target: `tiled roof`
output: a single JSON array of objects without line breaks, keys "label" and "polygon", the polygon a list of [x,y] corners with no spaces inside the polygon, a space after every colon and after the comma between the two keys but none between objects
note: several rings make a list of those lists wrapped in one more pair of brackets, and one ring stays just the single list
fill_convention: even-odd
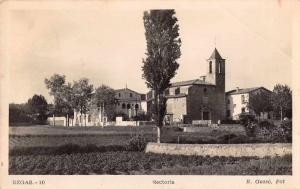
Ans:
[{"label": "tiled roof", "polygon": [[140,94],[142,93],[139,93],[130,89],[126,88],[122,88],[124,89],[116,89],[115,92],[125,91],[128,90],[135,93]]},{"label": "tiled roof", "polygon": [[255,87],[251,88],[247,88],[235,90],[231,90],[225,93],[228,95],[229,93],[230,95],[235,94],[240,94],[249,93],[254,91],[258,89],[263,89],[267,91],[269,91],[269,90],[263,87]]},{"label": "tiled roof", "polygon": [[220,54],[217,50],[216,48],[215,48],[209,59],[223,59]]},{"label": "tiled roof", "polygon": [[181,86],[194,85],[212,85],[212,84],[202,80],[198,79],[193,79],[195,80],[190,80],[178,82],[172,83],[171,84],[170,88],[171,87]]}]

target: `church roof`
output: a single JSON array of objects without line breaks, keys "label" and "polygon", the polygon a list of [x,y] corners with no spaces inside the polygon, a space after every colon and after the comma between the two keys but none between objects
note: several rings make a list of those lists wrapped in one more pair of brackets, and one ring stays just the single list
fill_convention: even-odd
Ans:
[{"label": "church roof", "polygon": [[202,80],[198,79],[193,79],[195,80],[190,80],[178,82],[172,83],[171,84],[170,88],[171,87],[183,86],[194,85],[212,85],[212,84]]},{"label": "church roof", "polygon": [[130,91],[134,93],[140,94],[142,94],[128,88],[123,88],[121,89],[115,89],[115,92]]},{"label": "church roof", "polygon": [[267,89],[263,87],[252,87],[254,88],[249,88],[239,89],[233,90],[226,92],[226,95],[241,94],[249,93],[255,91],[259,89],[262,89],[270,92],[272,92]]},{"label": "church roof", "polygon": [[217,49],[215,48],[209,59],[223,59]]}]

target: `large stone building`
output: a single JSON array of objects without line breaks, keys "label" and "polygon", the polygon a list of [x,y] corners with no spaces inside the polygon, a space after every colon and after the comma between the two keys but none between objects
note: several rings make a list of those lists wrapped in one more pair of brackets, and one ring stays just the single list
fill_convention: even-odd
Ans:
[{"label": "large stone building", "polygon": [[119,89],[115,90],[115,97],[116,101],[115,110],[116,112],[120,112],[126,114],[130,118],[140,113],[146,113],[147,111],[146,95],[145,94],[141,94],[130,89],[128,89],[127,87],[123,89]]},{"label": "large stone building", "polygon": [[[186,123],[199,122],[210,122],[215,123],[219,120],[225,119],[225,58],[224,60],[216,49],[215,49],[209,58],[206,63],[207,67],[207,74],[204,76],[202,76],[197,79],[172,83],[170,87],[165,91],[165,96],[167,99],[167,104],[166,115],[165,119],[167,123],[178,122]],[[147,95],[148,99],[148,106],[152,105],[151,101],[153,100],[153,92],[149,92]]]},{"label": "large stone building", "polygon": [[[243,88],[245,89],[236,88],[236,90],[233,90],[226,92],[226,117],[227,119],[238,120],[241,113],[246,113],[255,115],[254,111],[250,109],[249,110],[248,104],[250,101],[250,96],[257,93],[262,92],[273,93],[267,89],[263,87],[255,87],[253,88]],[[264,119],[270,119],[272,116],[272,112],[261,112],[259,116],[257,116],[257,118]]]},{"label": "large stone building", "polygon": [[[127,87],[123,89],[119,89],[115,90],[115,103],[113,107],[112,106],[113,110],[116,114],[122,115],[120,114],[127,115],[128,118],[132,118],[139,114],[145,114],[147,111],[147,107],[146,96],[145,94],[141,94],[130,89],[129,90]],[[111,124],[113,123],[107,123],[112,121],[107,116],[107,111],[111,111],[102,107],[97,107],[93,104],[90,104],[89,109],[85,115],[77,111],[74,111],[74,125],[83,126],[83,125],[92,126],[97,126]]]}]

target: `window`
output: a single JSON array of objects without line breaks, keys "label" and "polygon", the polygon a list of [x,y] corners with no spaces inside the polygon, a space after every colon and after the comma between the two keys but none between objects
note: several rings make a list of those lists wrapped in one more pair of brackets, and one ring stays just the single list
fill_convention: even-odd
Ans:
[{"label": "window", "polygon": [[209,112],[207,111],[203,111],[203,120],[209,120]]},{"label": "window", "polygon": [[175,95],[180,94],[180,88],[176,88],[175,91]]},{"label": "window", "polygon": [[243,95],[241,95],[241,100],[242,104],[245,104],[245,96]]},{"label": "window", "polygon": [[138,109],[139,107],[139,105],[137,103],[135,106],[135,109]]},{"label": "window", "polygon": [[141,100],[146,100],[146,95],[145,94],[141,94]]},{"label": "window", "polygon": [[118,93],[119,97],[121,97],[121,95],[122,94]]},{"label": "window", "polygon": [[131,105],[130,107],[130,104],[127,104],[127,109],[130,109]]},{"label": "window", "polygon": [[209,73],[212,73],[212,61],[210,61],[209,64]]},{"label": "window", "polygon": [[130,93],[130,97],[132,97],[132,93]]},{"label": "window", "polygon": [[122,107],[123,110],[124,108],[125,110],[126,106],[123,102]]},{"label": "window", "polygon": [[221,73],[221,63],[219,63],[219,72],[217,73]]},{"label": "window", "polygon": [[227,117],[231,117],[231,111],[229,110],[227,110],[226,115],[227,113]]},{"label": "window", "polygon": [[228,104],[230,104],[230,100],[228,98],[227,103]]},{"label": "window", "polygon": [[245,113],[245,108],[241,108],[241,112],[244,113]]}]

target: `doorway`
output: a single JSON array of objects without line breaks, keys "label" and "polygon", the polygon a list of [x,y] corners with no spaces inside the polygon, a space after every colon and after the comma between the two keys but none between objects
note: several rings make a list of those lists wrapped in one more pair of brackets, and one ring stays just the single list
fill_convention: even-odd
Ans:
[{"label": "doorway", "polygon": [[203,120],[210,120],[209,117],[209,112],[207,111],[203,111]]}]

